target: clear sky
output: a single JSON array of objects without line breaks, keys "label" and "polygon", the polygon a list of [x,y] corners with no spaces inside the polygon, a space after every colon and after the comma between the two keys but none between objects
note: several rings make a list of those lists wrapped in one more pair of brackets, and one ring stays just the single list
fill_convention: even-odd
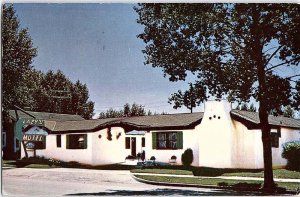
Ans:
[{"label": "clear sky", "polygon": [[[134,102],[144,105],[147,110],[162,112],[174,113],[189,112],[185,107],[174,111],[171,105],[167,102],[170,95],[180,89],[184,90],[188,87],[186,82],[169,82],[168,78],[164,78],[162,70],[144,64],[144,56],[142,52],[145,46],[142,40],[136,37],[138,34],[143,32],[143,26],[136,23],[137,15],[133,8],[134,4],[15,4],[14,6],[22,27],[28,27],[34,46],[38,48],[38,55],[34,60],[33,66],[38,69],[46,72],[51,69],[54,70],[60,69],[73,81],[79,80],[87,85],[89,89],[90,99],[95,102],[95,111],[96,117],[101,111],[105,111],[110,107],[120,109],[127,102],[131,104]],[[204,107],[199,107],[194,111],[202,111]]]}]

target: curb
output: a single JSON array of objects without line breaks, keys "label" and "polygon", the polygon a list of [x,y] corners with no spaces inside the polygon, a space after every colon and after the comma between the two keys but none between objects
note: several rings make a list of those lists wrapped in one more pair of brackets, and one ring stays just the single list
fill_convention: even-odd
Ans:
[{"label": "curb", "polygon": [[260,191],[260,192],[272,195],[273,194],[286,194],[297,195],[297,192],[295,191],[286,190],[285,192],[279,192],[273,193],[267,192],[262,189],[252,188],[246,187],[232,188],[234,187],[218,186],[206,185],[192,184],[174,183],[159,182],[153,181],[148,180],[139,178],[132,174],[131,175],[136,181],[141,182],[146,184],[157,185],[167,186],[186,187],[204,188],[217,189],[224,189],[238,191]]}]

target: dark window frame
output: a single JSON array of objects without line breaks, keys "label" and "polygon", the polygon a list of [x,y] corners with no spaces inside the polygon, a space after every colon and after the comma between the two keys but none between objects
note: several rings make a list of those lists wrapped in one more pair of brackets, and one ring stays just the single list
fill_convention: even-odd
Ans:
[{"label": "dark window frame", "polygon": [[[87,134],[70,134],[66,136],[66,149],[87,149],[87,145],[88,141],[87,138]],[[83,141],[79,141],[79,140],[82,136],[84,140]]]},{"label": "dark window frame", "polygon": [[[177,147],[177,132],[157,132],[156,145],[156,149],[161,150],[175,150],[179,149]],[[164,140],[160,140],[159,137],[160,134],[164,134],[166,135]],[[165,141],[166,145],[166,147],[161,147],[160,145],[160,141]],[[170,140],[170,137],[168,137],[172,134],[175,134],[175,139]],[[175,148],[173,147],[171,147],[171,143],[169,142],[176,142],[176,144]]]},{"label": "dark window frame", "polygon": [[61,135],[56,135],[56,145],[59,149],[60,148],[62,147],[61,142]]},{"label": "dark window frame", "polygon": [[145,137],[142,137],[141,142],[141,146],[144,147],[145,147]]},{"label": "dark window frame", "polygon": [[280,137],[278,133],[272,133],[271,131],[271,147],[274,148],[279,148],[279,137]]},{"label": "dark window frame", "polygon": [[125,149],[130,149],[131,147],[131,142],[130,137],[125,137]]},{"label": "dark window frame", "polygon": [[34,149],[39,150],[47,149],[46,148],[46,136],[44,141],[34,142]]},{"label": "dark window frame", "polygon": [[7,144],[6,139],[6,135],[7,137],[6,132],[3,131],[2,134],[2,148],[6,147],[6,142]]}]

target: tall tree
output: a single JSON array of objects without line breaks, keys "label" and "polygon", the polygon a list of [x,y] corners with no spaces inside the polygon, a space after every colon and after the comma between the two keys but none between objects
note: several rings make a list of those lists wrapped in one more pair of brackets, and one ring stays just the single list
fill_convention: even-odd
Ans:
[{"label": "tall tree", "polygon": [[3,10],[2,25],[2,90],[3,98],[2,102],[2,106],[4,110],[12,109],[14,105],[19,105],[17,106],[24,107],[29,106],[33,99],[28,96],[32,88],[28,85],[28,81],[34,82],[31,78],[31,72],[32,66],[31,66],[33,59],[37,54],[37,49],[33,45],[32,40],[26,28],[20,28],[20,23],[17,17],[14,9],[12,5],[3,5],[2,10]]},{"label": "tall tree", "polygon": [[89,98],[89,93],[86,84],[82,84],[79,80],[74,83],[69,79],[65,76],[63,72],[59,70],[56,73],[51,70],[42,76],[39,87],[35,91],[34,97],[36,101],[36,106],[34,106],[33,110],[38,111],[51,112],[56,113],[77,114],[81,116],[86,119],[91,119],[93,115],[94,107],[94,103],[88,100]]},{"label": "tall tree", "polygon": [[[118,110],[114,110],[113,108],[109,108],[106,112],[102,112],[100,113],[98,119],[110,118],[127,117],[140,116],[152,115],[153,113],[152,113],[149,109],[147,113],[143,105],[138,104],[134,103],[131,105],[128,103],[126,103],[123,108],[124,109]],[[154,115],[156,115],[156,113],[154,113]]]},{"label": "tall tree", "polygon": [[205,89],[202,87],[196,86],[196,87],[191,83],[189,83],[190,89],[184,92],[184,93],[180,90],[176,93],[172,94],[170,98],[169,99],[169,103],[172,104],[173,102],[173,108],[176,109],[182,107],[180,106],[185,106],[186,108],[190,110],[191,113],[193,113],[193,108],[200,105],[200,103],[204,101],[206,98]]},{"label": "tall tree", "polygon": [[[288,77],[277,75],[278,68],[298,66],[300,61],[300,47],[299,43],[300,25],[300,14],[299,5],[295,4],[139,4],[135,9],[139,16],[137,22],[144,25],[144,32],[137,36],[147,44],[143,52],[146,56],[145,64],[164,69],[164,76],[168,76],[170,81],[185,80],[188,75],[196,78],[194,85],[204,87],[209,95],[221,98],[230,92],[232,99],[241,102],[248,102],[252,96],[259,104],[259,117],[261,124],[264,161],[264,188],[273,190],[275,186],[273,178],[270,132],[271,127],[268,122],[268,113],[272,108],[288,103],[291,95],[290,88],[286,90],[284,88],[296,85],[290,81],[299,78],[299,73]],[[277,95],[275,100],[269,101],[271,94]],[[275,106],[269,105],[275,102]]]}]

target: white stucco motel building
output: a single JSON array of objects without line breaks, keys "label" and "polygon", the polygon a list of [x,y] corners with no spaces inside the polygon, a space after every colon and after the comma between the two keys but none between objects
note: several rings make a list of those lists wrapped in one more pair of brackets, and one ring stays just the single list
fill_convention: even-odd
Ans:
[{"label": "white stucco motel building", "polygon": [[[226,101],[207,101],[205,104],[205,109],[203,113],[161,115],[90,120],[55,121],[47,120],[44,130],[48,133],[45,143],[40,145],[38,150],[36,150],[36,155],[66,161],[76,161],[84,164],[97,165],[102,165],[118,163],[122,163],[128,155],[135,155],[145,150],[145,156],[147,160],[153,155],[157,161],[169,163],[172,156],[177,156],[176,164],[181,164],[181,155],[188,147],[193,150],[194,157],[193,166],[201,166],[221,168],[241,168],[256,169],[263,168],[263,151],[259,121],[258,113],[231,109],[231,104]],[[269,116],[269,122],[272,127],[272,144],[273,166],[286,166],[286,160],[281,157],[283,143],[296,140],[300,140],[300,120],[292,118]],[[31,127],[25,133],[30,133],[34,129],[38,130],[42,128]],[[22,150],[21,156],[24,157],[24,150]]]}]

